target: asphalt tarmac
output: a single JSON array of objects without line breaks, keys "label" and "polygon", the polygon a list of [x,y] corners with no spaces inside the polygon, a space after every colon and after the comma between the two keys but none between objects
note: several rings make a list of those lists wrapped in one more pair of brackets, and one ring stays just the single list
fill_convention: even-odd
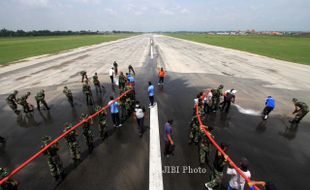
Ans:
[{"label": "asphalt tarmac", "polygon": [[[164,189],[204,189],[204,183],[209,180],[215,149],[211,152],[209,164],[199,168],[199,156],[197,146],[188,144],[188,131],[193,111],[193,100],[197,93],[203,89],[224,84],[225,89],[233,88],[238,89],[236,103],[244,108],[260,111],[264,108],[264,98],[270,94],[277,98],[279,110],[272,112],[269,119],[265,122],[258,116],[243,114],[233,105],[228,114],[219,112],[210,114],[207,119],[207,125],[214,127],[213,133],[217,142],[225,142],[230,144],[229,155],[238,163],[241,157],[246,157],[249,161],[253,180],[272,180],[280,190],[305,189],[309,184],[308,180],[310,172],[305,169],[309,166],[310,150],[307,146],[310,138],[309,117],[308,115],[297,128],[290,128],[288,120],[293,108],[289,101],[293,97],[305,97],[310,89],[292,90],[266,87],[265,82],[258,79],[248,79],[240,77],[201,73],[181,73],[169,71],[163,88],[156,87],[155,99],[157,103],[161,137],[163,133],[163,125],[169,119],[173,119],[173,138],[176,145],[175,155],[166,159],[162,154],[162,166],[179,166],[179,173],[163,173]],[[98,128],[95,121],[92,127],[95,137],[96,147],[92,154],[88,153],[81,131],[79,129],[79,140],[82,152],[82,161],[76,168],[72,163],[68,148],[64,141],[60,142],[60,155],[65,166],[66,176],[63,181],[57,182],[50,176],[45,155],[41,156],[25,168],[14,177],[20,182],[20,189],[78,189],[148,189],[149,171],[149,112],[147,112],[145,123],[147,129],[142,138],[138,137],[137,124],[133,117],[126,120],[120,129],[112,129],[109,116],[109,137],[103,141],[98,137]],[[0,119],[1,123],[0,134],[9,140],[5,146],[0,148],[0,165],[13,169],[39,150],[41,146],[40,137],[47,134],[54,138],[61,134],[65,122],[77,123],[82,112],[93,113],[93,107],[86,106],[84,96],[81,92],[81,86],[80,79],[76,76],[77,81],[68,83],[73,89],[75,105],[73,110],[66,99],[60,91],[65,83],[43,87],[46,91],[47,102],[51,107],[50,111],[43,110],[39,113],[35,108],[34,117],[16,116],[8,107],[5,102],[6,94],[0,95]],[[137,98],[146,108],[148,104],[147,89],[147,82],[152,81],[156,86],[157,80],[157,68],[169,64],[160,51],[160,44],[155,40],[155,49],[154,60],[147,56],[144,60],[142,66],[135,68],[137,72],[136,90]],[[99,74],[105,87],[105,94],[96,94],[93,89],[95,102],[99,105],[106,105],[109,95],[118,96],[117,90],[113,91],[107,77]],[[143,44],[146,49],[139,52],[149,51],[149,46],[143,43],[151,36],[143,36],[136,45]],[[25,86],[24,89],[30,89],[33,93],[42,87]],[[221,189],[227,188],[228,177],[225,176]],[[161,138],[161,149],[163,150],[164,143]],[[116,55],[117,47],[112,52]]]}]

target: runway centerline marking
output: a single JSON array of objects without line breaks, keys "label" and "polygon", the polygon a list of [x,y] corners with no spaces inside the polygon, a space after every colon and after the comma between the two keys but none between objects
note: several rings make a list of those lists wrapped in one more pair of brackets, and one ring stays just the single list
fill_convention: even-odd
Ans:
[{"label": "runway centerline marking", "polygon": [[149,167],[149,190],[163,190],[163,185],[162,166],[161,155],[160,142],[159,129],[158,114],[158,110],[157,103],[155,106],[150,109],[150,140]]}]

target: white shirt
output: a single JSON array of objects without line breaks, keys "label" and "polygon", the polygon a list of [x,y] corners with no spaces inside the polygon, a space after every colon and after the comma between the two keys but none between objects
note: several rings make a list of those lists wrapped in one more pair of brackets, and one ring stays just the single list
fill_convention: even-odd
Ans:
[{"label": "white shirt", "polygon": [[142,108],[135,108],[135,114],[138,119],[140,119],[144,117],[144,113]]},{"label": "white shirt", "polygon": [[112,76],[114,75],[114,69],[111,68],[109,71],[109,75]]},{"label": "white shirt", "polygon": [[[227,173],[228,175],[232,175],[232,176],[229,182],[230,187],[231,187],[238,190],[243,190],[244,188],[245,183],[245,179],[239,175],[235,169],[231,168],[227,168]],[[242,173],[244,173],[246,177],[250,178],[251,176],[250,171],[249,170],[247,171]]]}]

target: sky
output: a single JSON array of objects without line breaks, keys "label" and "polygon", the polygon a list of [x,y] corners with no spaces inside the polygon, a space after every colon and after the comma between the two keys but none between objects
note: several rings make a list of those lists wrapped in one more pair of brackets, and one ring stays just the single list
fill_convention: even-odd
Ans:
[{"label": "sky", "polygon": [[0,0],[0,28],[4,28],[12,30],[22,29],[27,31],[32,30],[71,30],[75,31],[82,30],[104,31],[119,30],[148,32],[157,31],[208,31],[241,30],[254,29],[258,31],[310,31],[310,0]]}]

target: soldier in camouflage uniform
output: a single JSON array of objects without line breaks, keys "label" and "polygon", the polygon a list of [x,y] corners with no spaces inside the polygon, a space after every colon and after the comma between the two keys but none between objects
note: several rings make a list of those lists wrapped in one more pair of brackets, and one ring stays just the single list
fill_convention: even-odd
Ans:
[{"label": "soldier in camouflage uniform", "polygon": [[120,72],[119,79],[119,89],[121,93],[124,89],[127,81],[127,80],[126,76],[122,73],[124,72]]},{"label": "soldier in camouflage uniform", "polygon": [[[18,190],[18,186],[19,184],[17,180],[10,178],[7,180],[0,186],[2,190]],[[7,169],[3,168],[0,167],[0,180],[1,180],[6,177],[7,177],[9,173]]]},{"label": "soldier in camouflage uniform", "polygon": [[223,94],[223,87],[224,87],[223,85],[219,85],[219,87],[215,90],[213,90],[212,103],[212,109],[215,113],[219,108],[220,102],[220,98]]},{"label": "soldier in camouflage uniform", "polygon": [[95,87],[97,94],[99,90],[100,93],[102,93],[100,82],[98,78],[98,76],[96,72],[95,75],[93,77],[93,83]]},{"label": "soldier in camouflage uniform", "polygon": [[85,78],[87,82],[88,81],[87,72],[85,71],[81,71],[80,74],[82,77],[82,84],[84,81]]},{"label": "soldier in camouflage uniform", "polygon": [[194,143],[192,142],[197,143],[198,143],[199,131],[199,123],[198,118],[195,114],[195,116],[193,116],[190,126],[189,139],[189,144]]},{"label": "soldier in camouflage uniform", "polygon": [[[208,156],[210,152],[210,147],[211,143],[209,139],[203,130],[199,127],[200,140],[199,147],[200,163],[202,165],[206,163],[207,162],[208,164]],[[201,126],[204,127],[208,131],[211,136],[210,132],[212,129],[211,127]]]},{"label": "soldier in camouflage uniform", "polygon": [[[78,163],[80,160],[81,155],[80,152],[80,148],[79,143],[77,139],[78,134],[77,133],[75,130],[71,130],[65,137],[65,139],[69,147],[72,158],[74,162],[74,163]],[[72,128],[72,123],[66,123],[65,126],[64,133]]]},{"label": "soldier in camouflage uniform", "polygon": [[19,112],[21,111],[17,110],[17,103],[16,103],[17,101],[16,96],[18,93],[18,92],[16,89],[13,93],[8,96],[6,100],[11,109],[17,114],[21,113]]},{"label": "soldier in camouflage uniform", "polygon": [[[89,120],[85,122],[84,122],[82,127],[83,129],[83,134],[85,138],[87,146],[88,146],[89,153],[91,153],[93,151],[94,147],[94,142],[92,132],[90,128],[90,123],[91,121]],[[88,116],[87,114],[83,114],[82,112],[81,119],[82,120],[83,120],[87,118]]]},{"label": "soldier in camouflage uniform", "polygon": [[[107,111],[105,110],[101,112],[98,115],[99,132],[101,138],[104,139],[106,136],[107,138],[107,130],[106,132],[107,124],[107,119],[106,121]],[[97,106],[95,110],[97,112],[102,109],[100,106]]]},{"label": "soldier in camouflage uniform", "polygon": [[[59,143],[56,143],[46,150],[44,153],[47,157],[49,167],[51,174],[54,178],[56,180],[57,180],[64,177],[64,171],[62,162],[58,154],[58,149],[59,151],[58,144]],[[41,138],[43,145],[41,148],[43,148],[48,145],[51,141],[51,137],[49,136],[45,136]]]},{"label": "soldier in camouflage uniform", "polygon": [[63,92],[66,96],[68,100],[69,104],[70,102],[71,107],[74,107],[73,100],[73,96],[71,91],[66,85],[63,90]]},{"label": "soldier in camouflage uniform", "polygon": [[17,103],[21,105],[23,107],[24,113],[28,113],[33,111],[33,106],[28,103],[27,100],[31,93],[29,92],[26,93],[26,94],[21,97],[17,99]]},{"label": "soldier in camouflage uniform", "polygon": [[83,89],[82,90],[86,97],[86,101],[87,105],[93,105],[93,100],[91,88],[89,84],[87,83],[89,82],[85,82],[83,85]]},{"label": "soldier in camouflage uniform", "polygon": [[295,109],[293,113],[291,114],[296,114],[294,118],[295,119],[290,120],[290,123],[294,123],[298,124],[303,118],[305,116],[306,116],[309,111],[309,108],[307,104],[303,102],[299,101],[295,98],[293,98],[292,101],[294,103],[295,107]]},{"label": "soldier in camouflage uniform", "polygon": [[35,99],[37,103],[37,107],[39,111],[40,109],[40,103],[42,103],[48,111],[50,109],[47,104],[45,100],[45,93],[43,89],[41,90],[36,94]]}]

